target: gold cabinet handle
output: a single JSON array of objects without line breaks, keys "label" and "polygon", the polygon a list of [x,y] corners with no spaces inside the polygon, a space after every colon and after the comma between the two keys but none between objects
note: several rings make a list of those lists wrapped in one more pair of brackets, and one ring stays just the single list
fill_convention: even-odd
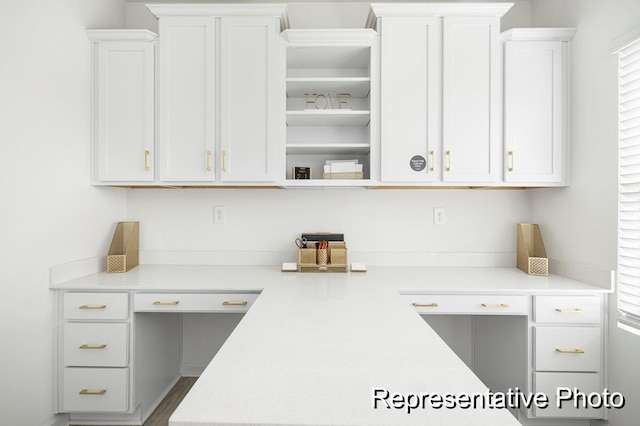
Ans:
[{"label": "gold cabinet handle", "polygon": [[435,169],[435,153],[432,149],[430,152],[430,156],[431,162],[430,171],[434,171]]},{"label": "gold cabinet handle", "polygon": [[179,301],[154,301],[153,304],[155,306],[174,306],[179,304]]},{"label": "gold cabinet handle", "polygon": [[222,171],[225,172],[227,171],[227,152],[226,150],[222,150]]},{"label": "gold cabinet handle", "polygon": [[144,169],[145,171],[149,171],[150,169],[149,162],[150,150],[145,150],[144,153]]},{"label": "gold cabinet handle", "polygon": [[78,307],[78,309],[83,310],[101,310],[106,309],[107,305],[82,305]]},{"label": "gold cabinet handle", "polygon": [[508,171],[512,172],[514,169],[514,151],[509,151],[508,154],[509,162]]},{"label": "gold cabinet handle", "polygon": [[556,308],[555,310],[560,313],[579,313],[583,312],[583,309],[581,308],[567,309],[560,308]]},{"label": "gold cabinet handle", "polygon": [[207,171],[211,171],[212,170],[211,163],[211,158],[212,152],[211,150],[207,150],[206,153],[206,169]]},{"label": "gold cabinet handle", "polygon": [[79,346],[79,349],[105,349],[107,346],[107,344],[93,345],[85,344],[81,344],[83,345]]},{"label": "gold cabinet handle", "polygon": [[446,154],[446,171],[450,171],[451,169],[451,155],[450,151],[446,151],[445,156]]},{"label": "gold cabinet handle", "polygon": [[245,306],[249,303],[247,301],[233,302],[225,301],[221,304],[224,306]]},{"label": "gold cabinet handle", "polygon": [[555,348],[556,352],[564,354],[584,354],[585,352],[583,349],[579,348],[568,350],[559,348]]},{"label": "gold cabinet handle", "polygon": [[491,304],[483,303],[482,306],[486,308],[508,308],[509,306],[509,305],[505,303],[495,304]]},{"label": "gold cabinet handle", "polygon": [[83,389],[78,393],[81,395],[98,395],[96,396],[104,395],[107,391],[107,389],[102,389],[98,391],[90,391],[87,389]]},{"label": "gold cabinet handle", "polygon": [[411,304],[413,305],[411,306],[418,307],[438,307],[438,303],[432,302],[434,303],[419,303],[415,302]]}]

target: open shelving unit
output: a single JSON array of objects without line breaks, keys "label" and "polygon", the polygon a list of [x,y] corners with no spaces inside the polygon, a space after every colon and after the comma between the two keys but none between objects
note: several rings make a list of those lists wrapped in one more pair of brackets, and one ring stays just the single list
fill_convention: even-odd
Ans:
[{"label": "open shelving unit", "polygon": [[[286,186],[368,186],[372,179],[372,118],[376,116],[371,110],[373,96],[378,95],[373,81],[377,81],[377,68],[373,66],[377,58],[377,33],[369,29],[355,30],[287,30],[282,33],[286,46]],[[328,160],[356,160],[363,165],[363,179],[323,179],[324,164]],[[310,181],[292,180],[293,167],[310,167],[312,172]]]}]

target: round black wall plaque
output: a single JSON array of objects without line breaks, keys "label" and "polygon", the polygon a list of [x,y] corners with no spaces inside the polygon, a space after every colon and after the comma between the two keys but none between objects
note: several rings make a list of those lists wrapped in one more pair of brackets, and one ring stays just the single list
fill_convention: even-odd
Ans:
[{"label": "round black wall plaque", "polygon": [[412,170],[417,171],[421,171],[425,169],[426,165],[426,161],[425,157],[418,155],[416,155],[411,158],[409,163]]}]

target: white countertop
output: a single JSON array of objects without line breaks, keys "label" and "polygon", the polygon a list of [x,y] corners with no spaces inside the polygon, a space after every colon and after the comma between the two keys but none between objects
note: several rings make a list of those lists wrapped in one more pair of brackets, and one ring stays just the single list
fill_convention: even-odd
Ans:
[{"label": "white countertop", "polygon": [[321,281],[334,283],[361,283],[369,287],[382,287],[402,292],[417,293],[451,293],[549,294],[580,294],[586,292],[612,292],[611,288],[602,287],[555,275],[544,277],[528,275],[516,268],[484,267],[370,267],[367,272],[331,273],[309,273],[281,272],[278,266],[221,266],[167,265],[141,265],[126,273],[118,274],[97,273],[52,285],[51,289],[68,290],[95,290],[99,291],[118,290],[141,291],[239,291],[258,292],[280,284],[291,283],[306,284]]},{"label": "white countertop", "polygon": [[604,292],[612,290],[557,276],[541,277],[529,276],[515,268],[435,268],[377,267],[363,273],[283,273],[277,267],[261,266],[246,267],[142,265],[125,274],[96,274],[52,286],[62,290],[193,291],[261,291],[261,294],[171,417],[170,426],[243,424],[298,425],[407,425],[413,424],[481,426],[518,425],[518,421],[506,410],[490,409],[465,410],[427,407],[408,414],[402,409],[373,408],[373,388],[385,388],[392,393],[468,394],[486,391],[486,387],[400,296],[399,292],[426,293],[570,294]]}]

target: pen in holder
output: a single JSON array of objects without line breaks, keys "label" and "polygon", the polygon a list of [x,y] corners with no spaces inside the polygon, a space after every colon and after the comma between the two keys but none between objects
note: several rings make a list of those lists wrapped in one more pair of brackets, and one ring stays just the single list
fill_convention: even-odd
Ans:
[{"label": "pen in holder", "polygon": [[326,241],[321,241],[317,243],[316,258],[316,263],[323,266],[328,264],[328,242]]}]

